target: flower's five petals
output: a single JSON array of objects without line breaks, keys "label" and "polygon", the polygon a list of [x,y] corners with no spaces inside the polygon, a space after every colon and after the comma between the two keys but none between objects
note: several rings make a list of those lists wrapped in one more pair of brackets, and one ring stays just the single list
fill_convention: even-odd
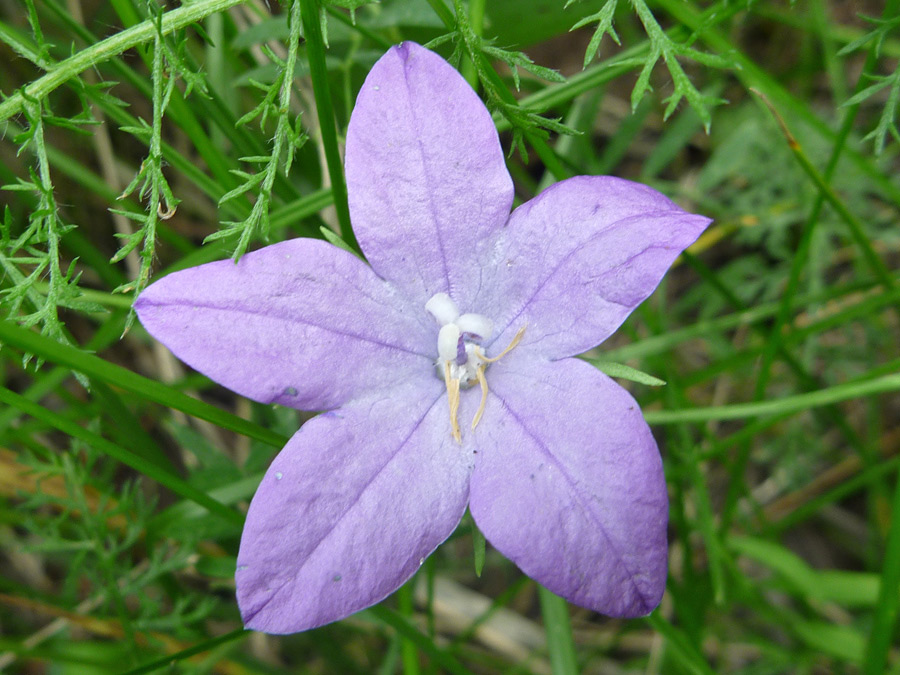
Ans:
[{"label": "flower's five petals", "polygon": [[429,370],[433,356],[425,351],[434,330],[418,307],[412,307],[358,258],[322,241],[297,238],[244,255],[237,264],[229,260],[216,262],[170,274],[146,289],[134,304],[143,326],[189,365],[236,392],[253,399],[308,410],[330,409],[359,394],[390,386],[398,379]]},{"label": "flower's five petals", "polygon": [[451,438],[441,383],[435,378],[422,381],[417,387],[403,385],[389,395],[361,398],[306,423],[271,464],[250,506],[238,554],[236,578],[238,602],[246,627],[270,633],[282,634],[305,630],[336,620],[380,601],[412,576],[427,556],[456,528],[466,508],[472,453],[465,453]]},{"label": "flower's five petals", "polygon": [[660,457],[654,440],[632,396],[583,360],[566,359],[553,363],[520,358],[498,363],[492,374],[490,408],[478,430],[476,464],[470,487],[470,508],[475,521],[489,541],[528,575],[571,602],[616,617],[648,615],[659,603],[665,586],[667,539],[667,496]]},{"label": "flower's five petals", "polygon": [[407,41],[390,49],[374,66],[361,89],[348,127],[345,166],[353,227],[365,255],[377,273],[408,291],[412,300],[421,305],[437,292],[448,292],[462,308],[470,306],[475,253],[508,218],[513,198],[513,188],[493,121],[482,102],[458,72],[436,54]]},{"label": "flower's five petals", "polygon": [[521,324],[529,327],[522,346],[534,345],[544,357],[557,358],[583,353],[609,337],[640,302],[649,297],[677,256],[696,239],[711,221],[706,217],[689,214],[654,189],[619,178],[580,176],[558,183],[514,211],[493,256],[504,264],[486,264],[493,272],[491,281],[483,286],[495,296],[480,303],[481,311],[500,318],[502,309],[506,312],[495,333],[497,344],[506,344]]}]

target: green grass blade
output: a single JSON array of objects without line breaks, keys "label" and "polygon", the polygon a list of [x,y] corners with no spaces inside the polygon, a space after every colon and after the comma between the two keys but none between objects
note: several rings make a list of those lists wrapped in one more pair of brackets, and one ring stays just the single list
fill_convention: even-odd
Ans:
[{"label": "green grass blade", "polygon": [[143,665],[128,671],[122,675],[140,675],[166,669],[171,671],[178,662],[212,649],[218,646],[251,635],[248,631],[242,628],[197,644],[191,647]]},{"label": "green grass blade", "polygon": [[114,444],[58,414],[3,387],[0,387],[0,402],[13,406],[71,436],[89,444],[96,449],[129,466],[181,496],[196,503],[217,515],[239,525],[243,524],[244,516],[238,512],[213,499],[190,484],[131,451]]},{"label": "green grass blade", "polygon": [[67,366],[90,377],[96,377],[112,385],[120,387],[150,400],[210,422],[224,428],[260,441],[274,447],[281,447],[287,442],[286,438],[265,428],[191,397],[173,388],[147,378],[97,357],[39,335],[8,320],[2,320],[0,324],[0,343],[34,354],[54,363]]},{"label": "green grass blade", "polygon": [[645,417],[649,424],[673,424],[683,422],[706,422],[716,420],[741,419],[765,415],[773,415],[806,410],[860,397],[900,390],[900,374],[893,374],[866,381],[855,381],[813,392],[766,401],[679,410],[645,411]]},{"label": "green grass blade", "polygon": [[351,225],[346,187],[343,171],[343,166],[337,140],[336,120],[330,92],[325,56],[325,45],[321,29],[320,16],[321,7],[318,0],[299,0],[300,11],[304,33],[307,43],[307,53],[322,142],[336,210],[341,230],[341,236],[353,249],[361,251]]},{"label": "green grass blade", "polygon": [[538,590],[553,675],[578,675],[579,669],[568,610],[568,603],[539,584]]},{"label": "green grass blade", "polygon": [[892,511],[890,517],[890,527],[885,546],[878,602],[875,612],[874,620],[865,652],[863,671],[866,675],[879,675],[885,671],[888,658],[888,652],[894,640],[894,633],[897,622],[900,603],[900,479],[898,479],[894,492]]}]

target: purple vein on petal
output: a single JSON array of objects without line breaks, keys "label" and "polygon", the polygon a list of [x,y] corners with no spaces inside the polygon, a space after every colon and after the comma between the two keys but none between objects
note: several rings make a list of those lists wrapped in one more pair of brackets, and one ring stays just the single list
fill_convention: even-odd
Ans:
[{"label": "purple vein on petal", "polygon": [[578,505],[591,521],[595,523],[597,529],[602,535],[627,573],[629,583],[646,604],[652,604],[652,600],[648,600],[636,582],[636,574],[621,554],[619,548],[609,536],[602,522],[598,520],[590,509],[585,506],[577,488],[578,484],[569,474],[559,460],[549,450],[541,440],[526,424],[523,420],[512,408],[507,401],[492,389],[490,395],[498,400],[503,407],[521,428],[535,443],[545,457],[555,465],[568,484],[572,487],[572,493],[578,501]]},{"label": "purple vein on petal", "polygon": [[[309,560],[347,516],[352,511],[368,488],[384,471],[393,461],[421,426],[425,419],[445,395],[442,391],[424,411],[401,442],[394,451],[358,492],[356,496],[335,521],[330,529],[315,545],[306,556],[306,560]],[[290,576],[271,591],[268,598],[250,614],[243,617],[245,625],[250,623],[278,594],[283,587],[291,583],[293,579]]]},{"label": "purple vein on petal", "polygon": [[[421,126],[415,107],[411,105],[413,97],[410,87],[408,73],[411,67],[410,56],[407,51],[404,56],[404,83],[407,93],[407,101],[409,105],[410,115],[414,120],[416,143],[419,150],[423,176],[424,176],[428,187],[434,184],[434,179],[428,171],[423,140],[423,135],[420,130]],[[432,193],[429,188],[426,194],[433,220],[433,225],[440,255],[446,284],[446,292],[452,295],[453,291],[451,285],[445,248],[441,232],[440,223],[437,222],[437,211]]]},{"label": "purple vein on petal", "polygon": [[[188,301],[167,301],[164,306],[171,306],[191,308],[199,308],[212,310],[234,312],[254,316],[259,316],[269,320],[300,324],[310,326],[333,334],[356,339],[386,348],[412,354],[433,360],[433,355],[411,349],[347,331],[343,331],[316,323],[312,321],[295,317],[284,317],[276,316],[266,311],[255,311],[243,308],[223,307],[211,304]],[[153,304],[160,305],[151,301],[144,301]]]},{"label": "purple vein on petal", "polygon": [[[493,339],[485,346],[490,346],[506,332],[531,304],[544,287],[550,282],[565,264],[585,246],[606,233],[614,227],[627,222],[663,216],[669,214],[685,215],[680,209],[670,211],[658,211],[644,213],[612,222],[602,229],[597,231],[576,246],[558,261],[530,295],[521,305],[519,309],[501,330],[495,330]],[[650,245],[630,256],[609,270],[604,270],[604,273],[625,265],[632,260],[650,250],[668,248],[660,245]],[[605,301],[624,307],[629,305],[602,296]]]}]

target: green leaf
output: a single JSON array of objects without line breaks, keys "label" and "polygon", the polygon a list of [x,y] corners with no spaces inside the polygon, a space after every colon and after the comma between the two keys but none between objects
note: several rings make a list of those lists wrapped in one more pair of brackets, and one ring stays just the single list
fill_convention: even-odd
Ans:
[{"label": "green leaf", "polygon": [[0,343],[23,350],[55,363],[67,366],[90,377],[97,377],[108,383],[140,395],[148,399],[178,410],[265,443],[271,446],[280,448],[287,442],[286,438],[267,429],[189,396],[173,388],[142,376],[73,347],[65,345],[21,327],[8,320],[1,320],[0,325]]},{"label": "green leaf", "polygon": [[603,36],[608,34],[617,45],[621,45],[620,39],[612,25],[616,9],[618,4],[618,0],[607,0],[599,12],[585,17],[572,26],[571,30],[575,30],[591,23],[597,22],[597,26],[585,52],[583,63],[583,68],[587,68],[597,54]]},{"label": "green leaf", "polygon": [[198,490],[179,477],[129,450],[115,444],[37,403],[31,401],[3,387],[0,387],[0,402],[16,407],[24,413],[42,421],[73,437],[81,440],[94,448],[127,465],[168,488],[177,494],[236,524],[242,524],[244,520],[243,515],[210,497],[205,493]]},{"label": "green leaf", "polygon": [[798,412],[856,398],[900,390],[900,373],[878,377],[870,380],[854,381],[812,392],[772,400],[699,408],[693,408],[678,410],[660,410],[646,411],[644,416],[649,424],[675,424],[687,422],[705,422],[715,420],[738,419],[767,415],[774,415]]},{"label": "green leaf", "polygon": [[334,231],[324,226],[320,226],[320,231],[325,239],[330,243],[340,248],[353,254],[362,260],[365,260],[359,252],[355,250]]},{"label": "green leaf", "polygon": [[810,621],[796,620],[791,623],[791,627],[805,644],[815,652],[830,655],[842,660],[855,664],[862,664],[865,647],[865,639],[862,633],[852,626],[829,623],[822,621]]},{"label": "green leaf", "polygon": [[658,378],[626,365],[620,363],[592,358],[584,358],[590,363],[607,375],[611,377],[619,378],[628,380],[653,387],[665,386],[666,382]]},{"label": "green leaf", "polygon": [[539,584],[538,588],[542,614],[547,638],[547,645],[550,656],[552,675],[578,675],[581,671],[578,663],[569,615],[568,603],[563,599]]},{"label": "green leaf", "polygon": [[875,606],[878,598],[879,578],[877,574],[836,570],[816,570],[798,556],[777,543],[753,537],[734,537],[727,539],[727,547],[740,554],[753,559],[778,573],[780,577],[797,596],[808,601],[832,602],[848,608],[870,608]]},{"label": "green leaf", "polygon": [[480,578],[485,563],[486,553],[486,539],[472,518],[471,524],[471,528],[473,543],[474,565],[476,576]]}]

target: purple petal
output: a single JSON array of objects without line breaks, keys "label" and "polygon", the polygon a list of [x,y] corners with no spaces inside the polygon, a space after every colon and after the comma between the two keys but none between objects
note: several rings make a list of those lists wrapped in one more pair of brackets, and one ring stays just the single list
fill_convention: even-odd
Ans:
[{"label": "purple petal", "polygon": [[533,345],[548,359],[580,354],[605,340],[643,300],[650,295],[677,256],[699,236],[711,219],[688,213],[652,188],[617,178],[580,176],[556,184],[514,211],[494,256],[501,264],[484,264],[489,273],[475,311],[493,316],[498,329],[493,342],[504,347],[522,325],[528,325],[522,345]]},{"label": "purple petal", "polygon": [[434,343],[435,328],[423,309],[409,307],[389,284],[379,279],[368,266],[351,254],[319,240],[297,239],[276,244],[245,255],[238,263],[220,261],[173,273],[148,287],[134,304],[143,326],[187,364],[234,391],[255,400],[310,410],[331,409],[359,394],[432,369],[433,355],[426,349]]},{"label": "purple petal", "polygon": [[278,634],[305,630],[334,621],[380,601],[410,578],[429,554],[453,531],[465,511],[472,456],[452,440],[443,385],[436,377],[399,387],[395,392],[355,400],[344,407],[319,416],[304,425],[272,463],[251,504],[241,541],[236,576],[238,602],[247,628]]},{"label": "purple petal", "polygon": [[477,460],[470,487],[470,508],[476,523],[490,542],[532,578],[571,602],[608,615],[626,617],[645,615],[658,605],[665,587],[666,557],[667,494],[660,457],[654,440],[635,400],[623,389],[585,362],[569,358],[551,364],[531,359],[508,359],[492,366],[487,375],[492,395],[477,435]]},{"label": "purple petal", "polygon": [[360,92],[348,127],[345,164],[353,228],[367,258],[379,275],[405,289],[414,301],[423,303],[437,292],[448,292],[464,312],[470,309],[470,289],[476,287],[479,270],[472,266],[478,247],[487,243],[488,236],[507,221],[514,191],[492,119],[482,102],[457,71],[439,56],[409,41],[392,48],[374,65]]}]

